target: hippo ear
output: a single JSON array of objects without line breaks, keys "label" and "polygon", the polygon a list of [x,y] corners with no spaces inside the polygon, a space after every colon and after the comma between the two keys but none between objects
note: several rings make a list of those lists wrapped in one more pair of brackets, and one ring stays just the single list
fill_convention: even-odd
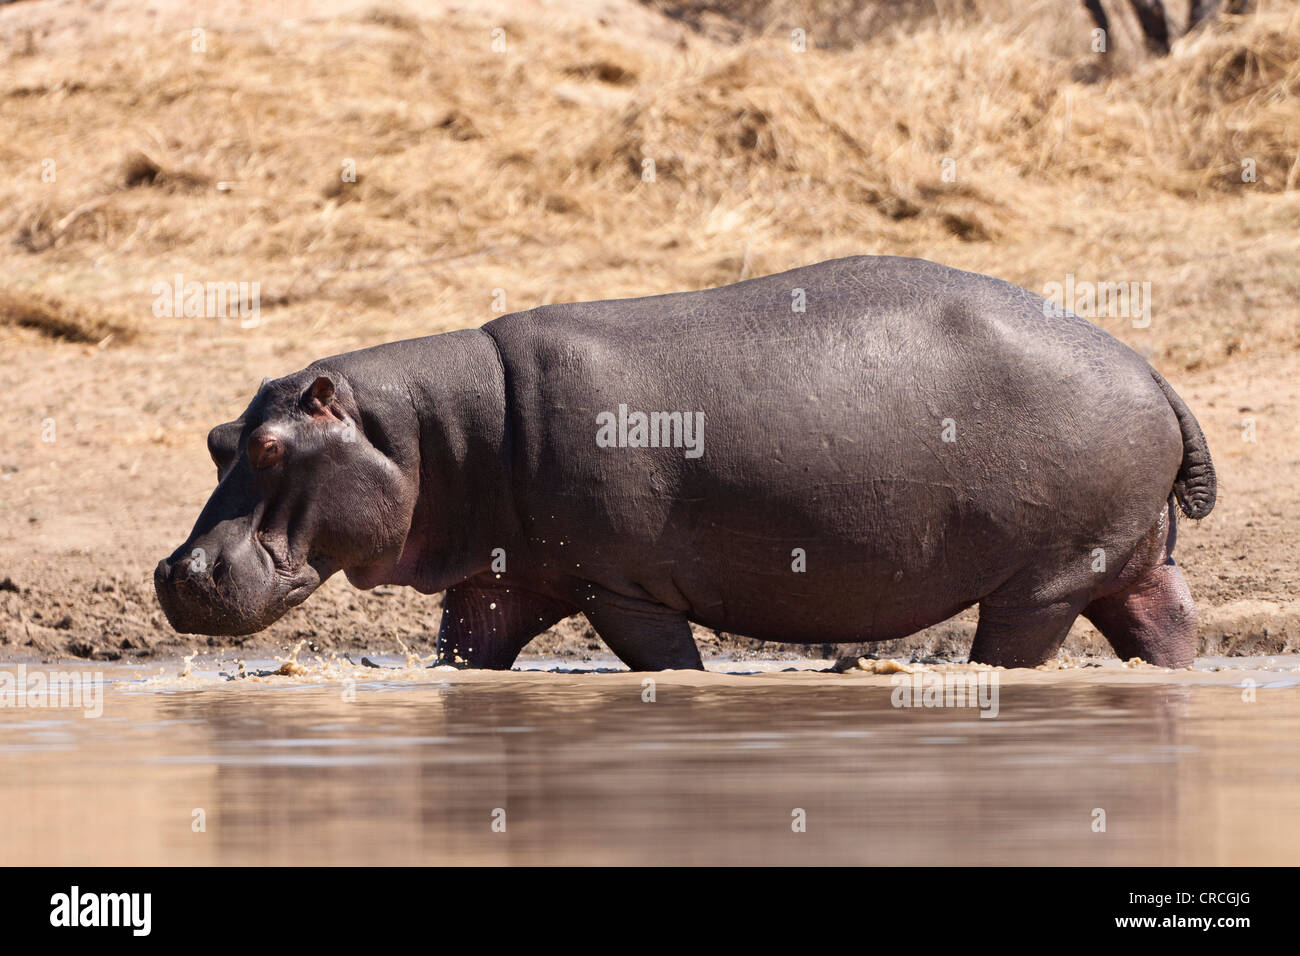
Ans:
[{"label": "hippo ear", "polygon": [[304,396],[304,402],[311,411],[322,411],[328,408],[336,395],[335,382],[327,375],[320,375],[314,381]]},{"label": "hippo ear", "polygon": [[215,427],[209,432],[207,439],[208,450],[213,461],[217,466],[219,470],[225,468],[234,458],[237,451],[239,439],[243,428],[242,423],[236,421],[222,424]]}]

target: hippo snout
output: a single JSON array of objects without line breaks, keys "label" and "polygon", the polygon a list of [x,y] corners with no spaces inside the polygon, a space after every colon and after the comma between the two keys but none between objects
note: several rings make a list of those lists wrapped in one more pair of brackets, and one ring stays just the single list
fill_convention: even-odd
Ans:
[{"label": "hippo snout", "polygon": [[168,621],[177,632],[221,636],[248,635],[266,627],[303,599],[320,582],[316,572],[308,566],[300,574],[288,575],[277,571],[268,554],[250,541],[233,543],[214,553],[208,549],[186,545],[157,564],[154,574],[155,591]]},{"label": "hippo snout", "polygon": [[186,580],[189,573],[188,561],[173,562],[170,558],[163,558],[156,567],[154,574],[154,587],[161,606],[168,621],[176,631],[187,633],[197,633],[198,629],[190,626],[191,615],[187,614],[185,601],[181,600],[180,593],[187,585]]},{"label": "hippo snout", "polygon": [[167,557],[159,562],[154,573],[154,585],[161,606],[170,624],[177,632],[215,635],[235,635],[249,633],[257,629],[257,624],[251,620],[250,609],[243,607],[217,587],[217,577],[200,550],[199,554]]}]

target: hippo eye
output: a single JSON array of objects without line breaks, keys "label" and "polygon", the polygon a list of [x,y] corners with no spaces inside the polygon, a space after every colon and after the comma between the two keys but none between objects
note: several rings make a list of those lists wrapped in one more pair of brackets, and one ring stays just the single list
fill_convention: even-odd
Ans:
[{"label": "hippo eye", "polygon": [[272,467],[283,459],[283,444],[279,439],[268,435],[254,435],[249,439],[247,450],[250,463],[254,470],[260,471]]}]

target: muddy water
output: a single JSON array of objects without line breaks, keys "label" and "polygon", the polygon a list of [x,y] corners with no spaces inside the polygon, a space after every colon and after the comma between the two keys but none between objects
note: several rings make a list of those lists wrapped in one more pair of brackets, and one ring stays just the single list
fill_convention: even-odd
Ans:
[{"label": "muddy water", "polygon": [[239,670],[229,663],[99,668],[105,680],[99,717],[81,707],[0,706],[0,864],[491,863],[840,863],[844,864],[1015,863],[1296,864],[1300,857],[1300,658],[1198,662],[1196,671],[1178,672],[1118,665],[998,673],[996,717],[980,717],[980,707],[894,707],[910,674],[781,672],[812,663],[714,665],[731,673],[641,675],[530,670],[499,674],[431,670],[388,660],[391,671],[340,663],[290,663],[284,675],[225,679]]}]

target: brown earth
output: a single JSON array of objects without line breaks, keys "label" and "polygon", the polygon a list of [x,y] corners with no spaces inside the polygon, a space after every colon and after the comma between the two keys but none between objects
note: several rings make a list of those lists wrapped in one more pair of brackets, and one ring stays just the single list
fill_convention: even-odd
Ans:
[{"label": "brown earth", "polygon": [[[1201,608],[1204,652],[1266,654],[1299,649],[1300,267],[1300,12],[1278,3],[1176,41],[1172,54],[1084,83],[1088,24],[1073,3],[967,6],[979,15],[794,53],[784,25],[700,31],[631,0],[434,4],[420,10],[344,2],[204,5],[200,53],[188,5],[28,2],[0,8],[0,360],[9,389],[0,418],[0,658],[133,657],[226,646],[170,632],[152,594],[152,566],[182,540],[214,482],[203,439],[209,426],[237,416],[263,377],[289,373],[323,354],[485,322],[503,291],[510,312],[544,303],[707,287],[850,253],[912,254],[1003,277],[1035,290],[1066,279],[1152,283],[1151,326],[1108,314],[1095,321],[1150,357],[1200,417],[1219,471],[1219,505],[1205,522],[1181,524],[1178,556]],[[320,649],[430,651],[440,615],[438,600],[393,587],[360,593],[337,579],[243,649],[283,649],[304,638]],[[185,280],[261,283],[261,321],[156,316],[154,284]],[[875,652],[965,654],[974,612]],[[536,639],[531,651],[580,656],[603,649],[580,617]],[[790,648],[701,633],[705,653],[789,654]],[[1101,650],[1095,631],[1080,622],[1068,649]],[[355,160],[357,183],[340,179],[345,161]],[[506,51],[491,49],[495,27],[505,30]]]}]

